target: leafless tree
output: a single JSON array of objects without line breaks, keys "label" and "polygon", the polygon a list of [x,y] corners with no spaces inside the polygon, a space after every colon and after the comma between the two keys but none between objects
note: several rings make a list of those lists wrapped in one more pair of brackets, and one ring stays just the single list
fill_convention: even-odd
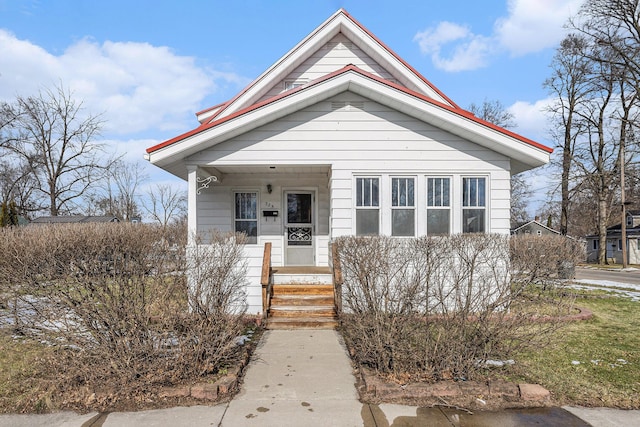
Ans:
[{"label": "leafless tree", "polygon": [[186,195],[183,191],[180,191],[168,184],[157,184],[147,192],[149,200],[144,206],[145,210],[149,213],[153,220],[158,222],[161,226],[166,226],[173,221],[179,221],[186,211],[186,204],[187,200]]},{"label": "leafless tree", "polygon": [[481,105],[473,103],[469,106],[469,111],[479,118],[504,128],[508,129],[516,127],[513,114],[509,112],[499,100],[489,100],[485,99]]},{"label": "leafless tree", "polygon": [[[498,100],[489,100],[485,99],[481,105],[473,103],[469,106],[469,111],[479,118],[486,121],[506,129],[511,129],[517,126],[514,120],[514,115],[506,109],[502,103]],[[529,200],[531,195],[531,191],[526,179],[523,175],[513,175],[511,178],[511,223],[515,224],[526,221],[528,217],[527,209]]]},{"label": "leafless tree", "polygon": [[36,197],[37,182],[29,169],[26,165],[7,161],[2,161],[0,164],[0,201],[7,203],[14,202],[20,215],[27,215],[40,209],[40,202]]},{"label": "leafless tree", "polygon": [[141,162],[129,162],[122,160],[118,160],[111,167],[108,174],[105,178],[103,183],[99,186],[88,196],[87,207],[87,212],[105,215],[113,215],[124,221],[128,222],[137,217],[140,217],[141,201],[140,186],[149,178]]},{"label": "leafless tree", "polygon": [[561,43],[551,63],[552,75],[544,82],[544,86],[554,98],[554,102],[549,106],[549,111],[552,115],[553,119],[552,131],[562,151],[562,155],[559,165],[561,169],[561,183],[560,230],[561,234],[566,235],[568,230],[570,202],[571,201],[570,178],[572,170],[576,139],[581,132],[580,121],[576,119],[577,111],[586,100],[587,95],[591,90],[589,86],[592,63],[584,54],[588,43],[585,38],[571,33]]},{"label": "leafless tree", "polygon": [[83,111],[82,103],[75,100],[70,92],[60,86],[53,89],[42,91],[34,96],[16,98],[14,109],[16,116],[14,124],[13,137],[6,145],[14,157],[21,160],[38,182],[36,190],[47,199],[46,206],[52,216],[56,216],[62,212],[72,210],[74,204],[90,189],[92,185],[106,174],[114,161],[106,156],[103,145],[95,142],[102,124],[99,116],[87,114]]}]

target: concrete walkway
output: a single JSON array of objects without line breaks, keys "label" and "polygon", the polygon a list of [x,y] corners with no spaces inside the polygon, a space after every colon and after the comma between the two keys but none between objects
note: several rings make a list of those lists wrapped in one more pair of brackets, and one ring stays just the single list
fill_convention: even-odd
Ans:
[{"label": "concrete walkway", "polygon": [[306,330],[284,331],[273,330],[266,333],[245,376],[241,392],[230,403],[221,425],[226,426],[299,426],[307,425],[328,426],[362,426],[362,405],[358,400],[352,368],[344,347],[339,340],[339,335],[334,330]]},{"label": "concrete walkway", "polygon": [[640,425],[640,411],[622,411],[604,408],[546,408],[493,412],[477,412],[473,415],[446,409],[385,404],[371,405],[360,403],[354,386],[355,380],[347,353],[339,335],[333,330],[298,330],[294,331],[268,331],[264,334],[245,375],[241,391],[230,403],[213,406],[180,407],[131,413],[89,414],[80,415],[70,412],[41,415],[0,415],[0,427],[64,427],[141,427],[170,426],[174,427],[247,426],[357,426],[361,427],[422,426],[470,427],[475,426],[519,427],[524,426],[576,426],[612,427]]}]

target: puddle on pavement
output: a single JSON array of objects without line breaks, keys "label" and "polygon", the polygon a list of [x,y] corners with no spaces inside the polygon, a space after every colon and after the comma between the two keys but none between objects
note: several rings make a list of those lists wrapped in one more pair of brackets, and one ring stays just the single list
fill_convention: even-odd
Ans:
[{"label": "puddle on pavement", "polygon": [[388,420],[383,410],[377,405],[370,405],[364,404],[361,413],[364,427],[419,427],[423,426],[444,427],[492,427],[496,426],[511,427],[555,426],[570,427],[589,427],[590,425],[562,408],[545,408],[511,409],[497,412],[479,411],[472,414],[447,408],[417,407],[415,416],[399,416],[392,420]]}]

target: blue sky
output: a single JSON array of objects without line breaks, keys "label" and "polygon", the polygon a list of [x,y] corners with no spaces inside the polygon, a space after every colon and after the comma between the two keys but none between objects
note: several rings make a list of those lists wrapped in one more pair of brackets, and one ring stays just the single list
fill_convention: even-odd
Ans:
[{"label": "blue sky", "polygon": [[[106,122],[102,137],[116,151],[133,160],[141,160],[146,148],[197,126],[194,112],[227,100],[238,92],[338,9],[342,7],[461,107],[487,100],[498,100],[514,114],[518,133],[553,147],[553,142],[548,140],[544,115],[541,111],[549,100],[541,84],[549,75],[549,63],[559,42],[565,34],[564,25],[567,18],[577,12],[582,0],[464,0],[445,2],[440,0],[390,1],[368,0],[272,0],[268,1],[216,0],[151,1],[145,0],[0,0],[0,100],[10,101],[17,94],[28,95],[61,82],[83,100],[88,111],[104,114]],[[538,190],[534,202],[544,198],[544,191],[550,184],[538,174],[530,179]],[[164,172],[150,167],[149,172],[153,181],[177,182]]]}]

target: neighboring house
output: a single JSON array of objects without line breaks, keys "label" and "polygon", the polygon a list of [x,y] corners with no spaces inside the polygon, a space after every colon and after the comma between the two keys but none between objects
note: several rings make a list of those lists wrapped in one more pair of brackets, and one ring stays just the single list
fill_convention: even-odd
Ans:
[{"label": "neighboring house", "polygon": [[[628,211],[626,217],[627,264],[640,264],[640,211]],[[622,264],[622,242],[621,223],[607,228],[606,245],[606,256],[607,260],[617,263]],[[599,235],[590,235],[586,236],[587,246],[587,262],[598,262]]]},{"label": "neighboring house", "polygon": [[330,242],[339,236],[381,234],[401,237],[484,232],[510,234],[510,176],[548,163],[552,149],[480,119],[459,107],[345,11],[340,9],[231,100],[197,113],[199,127],[148,149],[146,158],[153,164],[188,181],[188,228],[193,233],[215,229],[247,233],[246,251],[250,284],[247,291],[249,312],[261,312],[260,269],[264,243],[271,242],[273,266],[329,266]]},{"label": "neighboring house", "polygon": [[118,218],[114,216],[92,216],[72,215],[62,216],[45,216],[36,218],[29,223],[32,224],[47,224],[90,223],[104,223],[121,222]]},{"label": "neighboring house", "polygon": [[517,235],[535,235],[539,236],[546,235],[560,235],[560,232],[548,227],[543,224],[539,222],[539,218],[537,217],[533,220],[520,225],[512,230],[510,234]]}]

